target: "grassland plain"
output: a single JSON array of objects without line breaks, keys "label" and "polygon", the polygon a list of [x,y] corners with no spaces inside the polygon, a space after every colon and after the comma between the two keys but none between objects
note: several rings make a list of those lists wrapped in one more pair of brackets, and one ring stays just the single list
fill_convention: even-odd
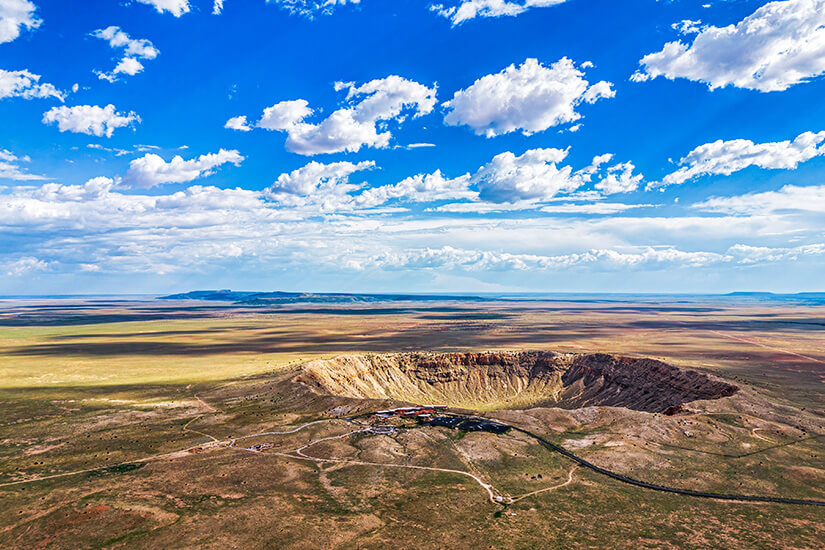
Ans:
[{"label": "grassland plain", "polygon": [[[825,499],[825,355],[825,308],[805,305],[720,302],[544,301],[319,305],[251,308],[219,303],[71,299],[4,302],[0,316],[0,546],[19,548],[135,547],[456,548],[577,548],[600,547],[669,548],[818,548],[825,537],[825,509],[693,499],[626,486],[583,469],[518,434],[461,433],[444,428],[411,428],[392,435],[348,434],[356,427],[342,419],[320,422],[294,432],[251,437],[229,446],[234,438],[266,432],[289,432],[307,422],[351,415],[388,406],[388,402],[320,395],[294,382],[300,363],[345,353],[413,351],[548,350],[651,357],[723,377],[743,388],[735,397],[692,404],[685,414],[667,416],[613,407],[489,411],[489,416],[532,430],[602,466],[652,482],[693,489]],[[505,507],[493,504],[475,479],[446,470],[470,472],[515,502]],[[314,460],[294,452],[321,439],[303,451]]]}]

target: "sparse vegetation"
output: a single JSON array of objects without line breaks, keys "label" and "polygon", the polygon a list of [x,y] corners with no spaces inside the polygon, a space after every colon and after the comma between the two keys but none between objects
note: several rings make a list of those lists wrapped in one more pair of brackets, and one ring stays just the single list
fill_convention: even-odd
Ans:
[{"label": "sparse vegetation", "polygon": [[[675,312],[565,303],[561,304],[438,304],[414,304],[390,315],[350,314],[345,318],[261,309],[198,310],[198,318],[180,319],[194,312],[164,303],[161,310],[172,319],[139,320],[140,312],[124,307],[72,313],[72,323],[59,324],[64,311],[48,310],[49,324],[29,319],[16,325],[16,309],[0,313],[0,498],[5,512],[0,520],[0,546],[57,548],[259,546],[334,548],[626,547],[671,548],[817,548],[825,533],[825,509],[697,500],[628,487],[582,469],[519,434],[466,433],[442,428],[413,428],[390,435],[346,434],[357,427],[342,419],[313,424],[295,432],[247,438],[230,448],[231,438],[265,432],[285,432],[318,419],[352,416],[402,402],[322,395],[295,380],[299,360],[349,353],[412,350],[550,349],[563,352],[603,352],[652,357],[726,378],[743,389],[731,398],[687,403],[686,410],[671,416],[613,407],[489,411],[488,416],[541,434],[598,464],[652,482],[705,490],[779,494],[804,498],[825,498],[825,437],[821,364],[776,350],[787,349],[824,361],[814,325],[782,322],[822,314],[815,308],[775,306],[768,324],[755,308],[713,308]],[[503,508],[490,503],[483,488],[469,477],[447,472],[407,469],[406,464],[471,472],[506,496],[530,495]],[[343,436],[312,447],[310,456],[397,465],[385,467],[308,460],[293,451],[321,438]],[[748,331],[746,338],[771,343],[771,349],[728,338]],[[85,470],[85,473],[10,485],[15,482]],[[699,328],[712,321],[719,334]],[[245,450],[265,443],[260,453]]]}]

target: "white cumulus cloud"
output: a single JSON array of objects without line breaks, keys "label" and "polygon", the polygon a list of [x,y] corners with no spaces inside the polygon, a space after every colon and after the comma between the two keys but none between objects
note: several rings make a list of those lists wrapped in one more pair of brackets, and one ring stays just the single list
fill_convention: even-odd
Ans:
[{"label": "white cumulus cloud", "polygon": [[446,178],[439,169],[434,172],[427,174],[418,174],[406,178],[398,183],[366,189],[354,199],[359,207],[372,207],[384,204],[390,200],[397,199],[413,202],[427,202],[462,199],[477,200],[478,193],[469,189],[471,175],[467,174],[454,178]]},{"label": "white cumulus cloud", "polygon": [[[258,128],[263,128],[269,130],[289,130],[313,113],[312,109],[308,107],[309,103],[304,99],[283,101],[264,109],[261,119],[257,124]],[[236,120],[242,117],[234,117]],[[247,117],[243,117],[244,123]]]},{"label": "white cumulus cloud", "polygon": [[185,160],[177,154],[168,163],[159,155],[151,153],[131,161],[130,166],[122,181],[127,185],[140,188],[150,188],[157,185],[169,183],[183,183],[211,175],[218,166],[228,163],[238,166],[245,158],[237,151],[220,149],[217,153],[206,154],[189,160]]},{"label": "white cumulus cloud", "polygon": [[643,179],[643,175],[639,173],[634,173],[635,167],[633,163],[629,162],[617,164],[608,168],[605,176],[594,186],[596,190],[600,191],[605,194],[625,193],[635,191],[639,186]]},{"label": "white cumulus cloud", "polygon": [[138,59],[152,60],[156,58],[160,52],[148,39],[133,39],[126,33],[116,26],[111,26],[104,29],[99,29],[93,32],[92,36],[106,40],[112,48],[123,49],[123,56],[111,73],[97,72],[99,78],[111,82],[116,81],[119,74],[136,75],[144,69],[143,65]]},{"label": "white cumulus cloud", "polygon": [[497,155],[488,163],[481,167],[473,176],[473,182],[478,186],[481,199],[493,202],[513,202],[521,200],[545,200],[553,197],[562,192],[571,192],[582,186],[585,182],[581,176],[573,175],[571,166],[557,167],[567,156],[567,150],[549,148],[528,150],[519,157],[509,151]]},{"label": "white cumulus cloud", "polygon": [[154,7],[158,13],[163,13],[167,11],[176,17],[180,17],[184,14],[189,12],[191,8],[188,0],[136,0],[140,3],[150,5]]},{"label": "white cumulus cloud", "polygon": [[[280,102],[266,109],[255,126],[269,130],[287,132],[286,150],[304,155],[344,152],[357,152],[363,147],[383,148],[388,146],[392,135],[386,126],[388,122],[402,123],[410,113],[414,117],[426,115],[432,111],[436,102],[436,89],[395,75],[377,79],[358,86],[352,83],[336,82],[335,91],[347,90],[345,107],[335,110],[326,118],[314,124],[305,120],[315,112],[304,99]],[[234,117],[226,122],[226,127],[242,130],[249,128],[244,117]]]},{"label": "white cumulus cloud", "polygon": [[[327,15],[333,12],[336,7],[351,4],[359,4],[361,0],[266,0],[270,3],[275,3],[292,14],[296,15],[300,15],[311,19],[318,15]],[[221,0],[221,8],[223,1]]]},{"label": "white cumulus cloud", "polygon": [[0,0],[0,44],[12,41],[19,37],[22,28],[33,29],[38,27],[42,22],[35,14],[36,8],[35,4],[28,0]]},{"label": "white cumulus cloud", "polygon": [[326,212],[350,212],[354,210],[373,209],[394,200],[416,203],[458,199],[477,200],[478,193],[469,189],[471,175],[467,174],[456,178],[447,178],[438,170],[429,174],[418,174],[406,178],[396,183],[368,188],[366,183],[350,184],[350,177],[353,173],[374,169],[376,165],[372,160],[355,163],[342,161],[326,164],[314,161],[289,173],[281,174],[274,183],[265,193],[268,198],[283,205],[298,207],[311,207]]},{"label": "white cumulus cloud", "polygon": [[684,22],[677,27],[683,33],[698,33],[691,44],[680,41],[667,42],[661,51],[644,56],[640,61],[641,69],[630,78],[635,81],[642,81],[661,76],[671,79],[682,78],[706,83],[711,90],[729,85],[764,92],[781,91],[825,73],[825,0],[786,0],[769,2],[736,24],[723,27],[708,26],[701,28],[693,21]]},{"label": "white cumulus cloud", "polygon": [[96,177],[89,180],[84,185],[65,185],[54,183],[48,183],[29,191],[29,196],[45,202],[76,202],[91,201],[107,195],[116,183],[114,179],[106,177]]},{"label": "white cumulus cloud", "polygon": [[54,97],[63,102],[65,94],[57,89],[54,85],[47,83],[40,83],[41,76],[30,72],[26,70],[14,71],[7,71],[0,68],[0,99],[15,97],[20,97],[25,99]]},{"label": "white cumulus cloud", "polygon": [[5,265],[5,271],[8,276],[21,276],[36,271],[43,271],[49,268],[49,263],[34,257],[23,257]]},{"label": "white cumulus cloud", "polygon": [[354,163],[344,161],[326,164],[313,161],[304,166],[288,173],[281,174],[267,191],[269,195],[277,200],[284,200],[284,195],[294,195],[303,197],[320,194],[342,195],[361,186],[347,184],[350,175],[356,172],[372,169],[376,164],[372,161],[365,161]]},{"label": "white cumulus cloud", "polygon": [[611,83],[604,81],[591,85],[585,78],[581,68],[565,57],[547,67],[535,59],[529,58],[519,66],[511,65],[498,73],[484,76],[467,88],[456,92],[451,100],[443,104],[449,111],[443,120],[449,125],[467,125],[480,135],[491,137],[520,130],[524,135],[530,135],[558,125],[573,122],[582,117],[575,109],[583,102],[592,103],[602,98],[609,98],[616,95]]},{"label": "white cumulus cloud", "polygon": [[43,124],[57,123],[60,131],[65,132],[81,133],[90,135],[111,137],[115,129],[128,126],[140,122],[140,118],[135,112],[123,113],[117,112],[114,105],[110,104],[104,107],[93,105],[81,105],[70,107],[63,106],[55,107],[44,113]]},{"label": "white cumulus cloud", "polygon": [[516,16],[532,8],[553,6],[564,2],[567,0],[452,0],[446,3],[432,4],[429,9],[441,16],[449,19],[454,26],[477,17],[489,17]]},{"label": "white cumulus cloud", "polygon": [[641,174],[634,174],[634,165],[628,162],[606,167],[614,155],[608,154],[596,156],[590,166],[574,171],[570,165],[560,165],[567,158],[568,150],[548,148],[528,150],[519,157],[509,151],[497,155],[488,163],[481,167],[472,177],[472,181],[479,189],[479,197],[483,200],[496,203],[516,203],[521,201],[536,202],[547,201],[561,194],[570,193],[598,178],[595,188],[603,194],[625,193],[635,190],[644,178]]},{"label": "white cumulus cloud", "polygon": [[800,163],[825,154],[825,131],[820,132],[803,132],[792,141],[788,140],[777,142],[755,143],[749,140],[739,139],[726,141],[722,140],[704,144],[694,149],[679,161],[681,168],[665,176],[662,181],[649,184],[648,188],[679,184],[701,176],[719,174],[728,175],[752,166],[768,169],[796,169]]},{"label": "white cumulus cloud", "polygon": [[247,116],[243,115],[244,116],[236,116],[229,119],[226,121],[224,128],[247,132],[253,129],[248,125],[247,120]]},{"label": "white cumulus cloud", "polygon": [[130,57],[125,57],[118,62],[111,74],[107,75],[100,73],[99,78],[113,82],[118,74],[125,74],[131,76],[133,76],[143,71],[144,66],[141,62],[134,58]]}]

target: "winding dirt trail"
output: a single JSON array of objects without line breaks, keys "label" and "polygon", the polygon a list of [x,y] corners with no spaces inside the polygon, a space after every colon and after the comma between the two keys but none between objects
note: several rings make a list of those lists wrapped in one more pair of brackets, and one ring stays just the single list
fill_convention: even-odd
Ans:
[{"label": "winding dirt trail", "polygon": [[[354,460],[316,457],[306,454],[305,450],[321,442],[326,441],[345,438],[358,433],[371,433],[371,429],[361,429],[334,436],[325,437],[311,442],[292,451],[286,452],[266,452],[256,449],[235,447],[234,442],[242,438],[236,438],[230,443],[230,447],[250,452],[266,455],[270,454],[293,459],[306,460],[316,462],[394,468],[402,468],[449,473],[461,475],[469,477],[478,483],[488,494],[490,502],[498,504],[508,499],[500,495],[493,486],[487,483],[478,476],[472,473],[460,470],[414,465],[370,462]],[[257,436],[295,433],[309,425],[327,421],[328,420],[320,420],[305,424],[293,430],[282,432],[269,432],[244,436],[243,438],[249,438]],[[498,502],[497,497],[503,499]]]},{"label": "winding dirt trail", "polygon": [[311,425],[332,421],[338,419],[322,419],[305,423],[293,429],[285,431],[273,431],[263,432],[242,436],[229,440],[229,448],[236,448],[235,443],[240,440],[263,436],[270,435],[283,435],[296,433]]},{"label": "winding dirt trail", "polygon": [[221,440],[209,434],[188,428],[190,424],[204,415],[198,415],[187,422],[183,428],[183,432],[192,432],[209,438],[213,441],[190,446],[174,451],[161,453],[123,462],[78,470],[1,483],[0,488],[19,485],[95,472],[98,472],[131,464],[141,464],[161,459],[184,455],[190,451],[206,447],[217,448],[225,445],[234,448],[234,443],[239,440],[264,435],[277,435],[295,433],[311,425],[338,419],[325,419],[309,422],[287,431],[279,431],[257,433],[230,439]]},{"label": "winding dirt trail", "polygon": [[189,428],[190,424],[203,417],[205,415],[198,415],[189,420],[183,427],[182,430],[184,432],[190,432],[210,438],[214,443],[220,441],[215,437],[210,434],[193,429]]},{"label": "winding dirt trail", "polygon": [[559,484],[541,489],[515,497],[511,497],[508,501],[508,503],[514,503],[525,498],[538,494],[555,490],[571,484],[574,480],[573,473],[578,469],[579,465],[574,465],[568,474],[568,479],[565,481]]},{"label": "winding dirt trail", "polygon": [[765,441],[774,445],[777,444],[777,441],[770,439],[767,438],[756,433],[758,429],[759,430],[765,429],[767,428],[760,427],[756,427],[751,429],[751,432],[752,436],[761,440]]},{"label": "winding dirt trail", "polygon": [[309,422],[290,430],[279,432],[264,432],[223,440],[219,440],[192,446],[176,451],[158,454],[122,463],[10,482],[0,484],[0,488],[98,471],[103,471],[125,465],[144,463],[163,458],[184,456],[189,451],[206,447],[219,448],[225,445],[228,448],[265,455],[269,454],[299,460],[307,460],[319,463],[331,463],[389,468],[402,468],[449,473],[469,477],[479,484],[487,492],[490,502],[497,504],[507,504],[541,492],[557,489],[572,482],[574,472],[578,465],[623,483],[650,490],[687,496],[719,500],[825,506],[825,501],[767,496],[714,493],[670,487],[647,482],[628,477],[596,465],[528,430],[511,425],[507,426],[515,431],[529,436],[549,449],[561,454],[575,462],[576,466],[569,472],[567,481],[559,485],[532,492],[515,498],[500,494],[495,488],[473,473],[460,470],[415,465],[382,463],[343,459],[314,457],[306,454],[303,451],[323,441],[345,438],[358,433],[372,432],[370,428],[355,430],[342,434],[321,438],[288,452],[263,452],[257,449],[238,447],[233,446],[236,441],[257,436],[295,433],[311,425],[341,419],[333,418]]},{"label": "winding dirt trail", "polygon": [[273,454],[294,459],[310,460],[315,462],[338,463],[353,465],[370,466],[390,468],[404,468],[420,470],[441,472],[462,475],[473,479],[488,493],[489,499],[492,503],[499,504],[496,499],[497,495],[493,487],[474,474],[465,471],[433,467],[402,464],[379,463],[341,459],[323,458],[313,457],[303,454],[297,456],[289,453],[275,452],[277,453],[261,453],[264,454]]},{"label": "winding dirt trail", "polygon": [[347,433],[335,436],[330,436],[315,440],[293,451],[296,454],[306,458],[315,458],[310,456],[303,453],[304,450],[315,445],[324,441],[334,440],[338,439],[342,439],[358,433],[365,433],[370,430],[365,429],[363,430],[354,430]]},{"label": "winding dirt trail", "polygon": [[85,473],[98,472],[116,468],[132,464],[141,464],[164,458],[179,456],[190,451],[208,446],[218,447],[221,443],[228,443],[228,440],[195,445],[182,449],[165,453],[158,454],[114,464],[79,470],[20,480],[10,482],[0,483],[0,488],[5,487],[19,485],[53,479],[77,475]]}]

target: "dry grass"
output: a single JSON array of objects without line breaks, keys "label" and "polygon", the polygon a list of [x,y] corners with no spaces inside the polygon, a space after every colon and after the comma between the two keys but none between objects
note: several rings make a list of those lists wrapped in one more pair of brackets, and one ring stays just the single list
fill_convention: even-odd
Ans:
[{"label": "dry grass", "polygon": [[[474,480],[443,472],[312,463],[275,454],[350,429],[344,422],[314,425],[296,434],[251,439],[248,444],[271,443],[270,454],[256,454],[208,442],[292,426],[343,410],[350,414],[379,404],[311,395],[289,381],[290,364],[343,353],[431,350],[545,349],[576,352],[596,351],[652,357],[717,373],[743,385],[744,391],[731,399],[701,403],[703,412],[680,418],[616,409],[501,411],[494,415],[560,442],[573,441],[590,461],[648,480],[677,486],[821,498],[825,493],[823,439],[802,440],[825,423],[825,354],[821,307],[678,305],[572,303],[404,304],[377,314],[383,305],[304,314],[293,310],[227,309],[201,303],[196,308],[154,303],[97,305],[65,303],[57,309],[0,309],[0,480],[8,481],[105,466],[110,469],[1,489],[0,547],[94,547],[479,548],[590,547],[705,548],[818,548],[825,534],[823,509],[694,500],[628,487],[579,469],[567,485],[524,498],[500,515]],[[571,463],[514,435],[468,434],[430,428],[388,436],[359,436],[312,448],[314,454],[471,470],[515,497],[567,481]],[[135,469],[113,466],[163,454]]]}]

